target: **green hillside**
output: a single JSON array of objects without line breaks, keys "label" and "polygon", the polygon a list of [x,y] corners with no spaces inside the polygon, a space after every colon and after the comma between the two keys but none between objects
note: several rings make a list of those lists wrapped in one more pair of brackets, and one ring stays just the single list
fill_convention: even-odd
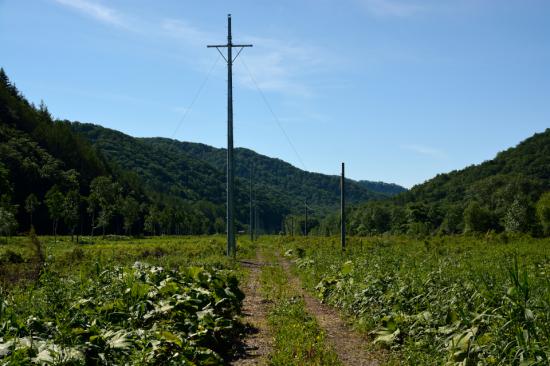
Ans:
[{"label": "green hillside", "polygon": [[[191,201],[200,200],[213,203],[222,210],[225,199],[225,168],[226,150],[216,148],[202,144],[185,142],[164,138],[134,138],[117,131],[91,124],[71,123],[71,128],[94,145],[106,158],[122,169],[137,173],[152,192],[164,192],[179,199]],[[239,148],[235,150],[237,219],[244,225],[249,221],[250,167],[254,167],[253,195],[258,214],[258,224],[261,230],[273,232],[280,230],[282,219],[292,213],[303,213],[305,198],[312,210],[310,214],[319,218],[339,205],[339,177],[307,172],[299,169],[279,159],[271,158],[256,153],[248,149]],[[357,203],[388,197],[388,194],[372,191],[349,179],[347,196],[350,202]]]},{"label": "green hillside", "polygon": [[[4,71],[0,70],[0,234],[28,231],[32,223],[38,233],[62,233],[91,234],[92,228],[110,232],[122,232],[124,226],[128,232],[133,228],[141,232],[151,201],[136,174],[121,170],[112,164],[86,140],[74,133],[67,122],[53,120],[44,103],[37,107],[28,102],[10,81]],[[128,212],[131,205],[134,209]]]},{"label": "green hillside", "polygon": [[[297,168],[282,160],[265,156],[245,148],[235,148],[235,175],[249,181],[252,168],[254,182],[261,185],[270,190],[288,196],[293,206],[301,207],[305,197],[312,206],[323,209],[327,207],[333,207],[338,205],[340,192],[339,183],[340,177],[308,172]],[[184,142],[162,138],[146,138],[141,140],[155,146],[170,149],[176,149],[182,153],[208,163],[221,171],[225,171],[226,157],[226,149],[212,147],[204,144]],[[347,179],[347,199],[351,202],[363,202],[373,199],[384,198],[393,194],[382,190],[372,189],[379,186],[360,183]]]},{"label": "green hillside", "polygon": [[[405,233],[428,233],[438,231],[447,233],[499,231],[541,233],[544,226],[540,216],[544,210],[539,200],[544,193],[550,190],[550,128],[527,139],[516,146],[500,153],[493,159],[477,165],[439,175],[396,196],[391,200],[363,205],[354,208],[350,217],[351,231],[358,233],[380,233],[384,232]],[[335,225],[327,220],[324,225]]]},{"label": "green hillside", "polygon": [[367,189],[376,192],[388,195],[389,196],[393,196],[403,192],[407,191],[407,189],[399,185],[393,183],[377,182],[369,181],[365,180],[361,180],[357,182],[357,183]]}]

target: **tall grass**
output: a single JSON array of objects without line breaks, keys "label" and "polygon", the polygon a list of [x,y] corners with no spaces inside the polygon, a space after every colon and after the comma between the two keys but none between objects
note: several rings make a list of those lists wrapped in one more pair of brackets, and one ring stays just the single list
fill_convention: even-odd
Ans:
[{"label": "tall grass", "polygon": [[459,365],[513,365],[548,364],[550,356],[550,241],[525,237],[512,238],[504,241],[499,238],[447,237],[418,240],[400,237],[378,237],[352,241],[351,248],[342,254],[335,239],[327,238],[301,238],[276,240],[295,260],[296,267],[311,291],[315,293],[324,301],[342,309],[352,316],[356,326],[369,333],[377,346],[391,349],[399,362],[414,365],[454,364]]}]

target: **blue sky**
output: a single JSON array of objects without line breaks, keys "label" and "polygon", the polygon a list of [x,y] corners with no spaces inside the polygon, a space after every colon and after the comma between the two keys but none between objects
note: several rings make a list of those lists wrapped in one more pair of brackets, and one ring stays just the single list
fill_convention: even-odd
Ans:
[{"label": "blue sky", "polygon": [[[205,46],[226,41],[226,13],[232,13],[234,42],[254,43],[254,47],[244,50],[234,66],[235,145],[247,147],[266,155],[281,158],[303,169],[336,175],[343,160],[350,178],[394,182],[409,187],[441,173],[493,158],[495,154],[550,126],[550,2],[546,0],[355,0],[210,1],[76,0],[0,0],[0,64],[19,88],[34,104],[44,100],[54,117],[100,124],[136,136],[161,136],[225,147],[226,137],[226,68],[216,51]],[[249,75],[253,77],[298,153],[288,142]],[[207,78],[201,93],[190,110],[191,102]]]}]

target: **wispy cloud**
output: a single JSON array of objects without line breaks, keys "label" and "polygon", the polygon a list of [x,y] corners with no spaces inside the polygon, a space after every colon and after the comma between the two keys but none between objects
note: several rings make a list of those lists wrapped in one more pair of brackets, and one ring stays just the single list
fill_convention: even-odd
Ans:
[{"label": "wispy cloud", "polygon": [[415,15],[424,10],[423,6],[417,3],[415,3],[409,0],[359,0],[363,7],[370,13],[379,17],[409,17]]},{"label": "wispy cloud", "polygon": [[443,151],[439,149],[423,145],[415,144],[407,144],[409,145],[404,145],[400,148],[410,151],[414,152],[418,154],[429,156],[441,159],[447,158],[447,154]]},{"label": "wispy cloud", "polygon": [[160,21],[160,29],[165,36],[174,37],[188,44],[197,45],[204,47],[208,42],[212,42],[214,39],[214,35],[198,28],[181,19],[170,18],[166,18]]},{"label": "wispy cloud", "polygon": [[[246,88],[255,89],[257,84],[263,91],[280,93],[292,96],[307,97],[314,95],[314,91],[304,79],[327,65],[327,55],[321,56],[321,51],[315,47],[303,44],[294,40],[290,42],[268,37],[250,36],[243,35],[234,42],[254,44],[254,49],[246,52],[240,56],[245,63],[247,67],[242,67],[237,61],[235,69],[235,80]],[[206,44],[224,43],[225,34],[205,30],[182,18],[143,19],[105,5],[95,0],[51,0],[56,3],[103,23],[148,36],[152,36],[177,39],[178,43],[190,46],[194,49],[204,48]],[[199,58],[194,59],[205,69],[207,62]],[[252,81],[247,71],[249,70],[256,82]]]},{"label": "wispy cloud", "polygon": [[242,42],[254,44],[254,49],[243,55],[244,67],[235,68],[237,75],[245,87],[255,88],[254,82],[248,72],[249,71],[261,90],[283,93],[294,96],[309,97],[314,96],[314,90],[303,80],[310,74],[317,72],[326,67],[319,49],[313,46],[306,45],[295,42],[291,43],[272,38],[262,37],[245,37]]},{"label": "wispy cloud", "polygon": [[93,1],[85,0],[53,0],[59,4],[68,7],[92,18],[107,24],[126,27],[128,24],[122,15],[112,8]]}]

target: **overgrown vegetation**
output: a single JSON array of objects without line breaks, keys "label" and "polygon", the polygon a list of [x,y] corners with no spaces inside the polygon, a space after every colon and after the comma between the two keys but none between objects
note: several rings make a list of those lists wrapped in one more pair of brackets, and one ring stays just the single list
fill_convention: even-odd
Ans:
[{"label": "overgrown vegetation", "polygon": [[[466,232],[485,233],[489,232],[526,233],[536,236],[548,235],[550,217],[542,212],[550,212],[550,201],[548,197],[550,190],[550,128],[527,139],[516,146],[500,153],[492,160],[457,171],[438,175],[432,179],[388,200],[370,202],[351,208],[348,213],[350,233],[354,235],[377,235],[385,233],[424,236],[432,234],[454,234]],[[339,214],[335,212],[332,216],[326,218],[315,232],[321,235],[338,233],[339,227]]]},{"label": "overgrown vegetation", "polygon": [[441,237],[424,240],[418,240],[402,237],[379,237],[351,240],[349,250],[342,254],[338,241],[330,238],[287,238],[282,250],[294,258],[294,263],[310,290],[323,301],[340,308],[353,317],[354,324],[371,335],[375,344],[392,350],[391,355],[410,365],[479,365],[501,365],[548,364],[550,360],[550,244],[548,240],[502,235],[491,235],[484,237]]},{"label": "overgrown vegetation", "polygon": [[[215,365],[222,364],[233,357],[237,350],[242,329],[239,318],[243,295],[238,287],[238,280],[242,275],[235,263],[224,256],[224,238],[195,238],[133,239],[116,237],[96,240],[96,244],[72,244],[69,238],[63,237],[55,241],[51,237],[27,238],[17,237],[7,246],[0,247],[0,273],[3,282],[0,292],[0,363],[12,365],[38,363],[69,364],[73,365],[88,364],[196,364]],[[249,255],[249,248],[246,243],[241,246],[240,256]],[[38,268],[33,276],[22,277],[29,268]]]}]

